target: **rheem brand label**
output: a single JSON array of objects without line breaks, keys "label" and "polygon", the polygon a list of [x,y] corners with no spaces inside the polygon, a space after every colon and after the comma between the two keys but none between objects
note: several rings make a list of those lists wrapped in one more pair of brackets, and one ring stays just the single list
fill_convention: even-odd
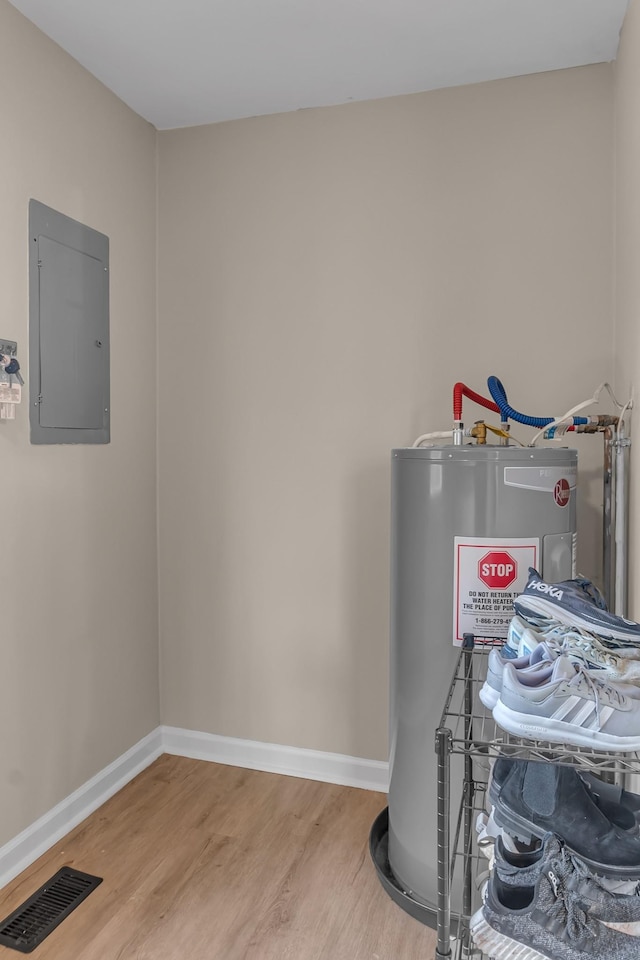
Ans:
[{"label": "rheem brand label", "polygon": [[555,501],[558,506],[565,507],[569,503],[571,491],[569,483],[565,478],[562,478],[557,481],[554,487],[554,497]]},{"label": "rheem brand label", "polygon": [[519,538],[495,539],[455,537],[454,542],[454,605],[453,616],[454,630],[453,641],[455,645],[460,646],[465,633],[473,633],[477,641],[501,639],[506,638],[509,624],[513,615],[513,601],[524,589],[527,583],[529,566],[537,569],[541,541],[537,538],[525,539]]}]

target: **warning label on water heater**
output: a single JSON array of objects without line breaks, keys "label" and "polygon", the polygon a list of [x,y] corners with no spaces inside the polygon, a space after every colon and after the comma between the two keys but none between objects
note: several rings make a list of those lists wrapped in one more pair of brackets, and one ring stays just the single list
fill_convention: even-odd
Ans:
[{"label": "warning label on water heater", "polygon": [[529,567],[537,568],[540,546],[539,539],[508,538],[496,540],[492,538],[455,537],[454,542],[453,643],[460,647],[465,633],[473,633],[477,640],[506,638],[509,624],[513,616],[513,601],[523,590],[526,585]]}]

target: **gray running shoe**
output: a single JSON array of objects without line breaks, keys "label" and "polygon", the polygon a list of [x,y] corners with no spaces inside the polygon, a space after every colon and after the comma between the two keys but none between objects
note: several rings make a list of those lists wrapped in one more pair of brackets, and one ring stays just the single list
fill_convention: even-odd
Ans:
[{"label": "gray running shoe", "polygon": [[568,850],[555,835],[548,833],[543,840],[542,846],[535,850],[523,852],[510,849],[500,834],[496,837],[494,847],[494,866],[500,880],[509,885],[518,886],[535,886],[541,873],[550,868],[580,898],[586,911],[597,918],[620,922],[640,922],[640,865],[638,879],[626,880],[616,880],[595,875],[586,864]]},{"label": "gray running shoe", "polygon": [[479,697],[484,706],[492,710],[498,702],[502,688],[505,663],[509,663],[516,670],[529,673],[535,672],[539,683],[550,678],[552,671],[552,664],[558,654],[545,644],[540,642],[531,654],[515,659],[505,659],[501,649],[493,648],[489,654],[487,665],[487,674],[485,682],[479,692]]},{"label": "gray running shoe", "polygon": [[535,673],[528,674],[515,670],[509,662],[505,663],[501,696],[493,710],[494,720],[506,731],[517,736],[540,741],[569,744],[617,752],[634,752],[640,750],[640,700],[630,698],[618,687],[599,681],[581,665],[562,655],[555,662],[551,676],[546,682],[538,683]]},{"label": "gray running shoe", "polygon": [[562,879],[550,867],[541,872],[535,887],[509,885],[502,882],[495,872],[490,878],[483,907],[472,917],[470,925],[471,936],[476,946],[489,957],[504,960],[516,957],[520,960],[586,960],[591,957],[600,960],[636,960],[640,957],[640,937],[617,929],[616,922],[597,919],[585,911],[579,898],[564,884]]},{"label": "gray running shoe", "polygon": [[[622,688],[622,692],[634,699],[640,699],[640,647],[620,647],[610,648],[596,635],[557,623],[545,629],[536,629],[516,615],[511,620],[507,639],[501,648],[495,648],[492,652],[500,655],[500,665],[511,661],[518,669],[527,656],[532,657],[543,642],[554,657],[561,654],[581,663],[598,679]],[[485,706],[489,706],[480,692]]]}]

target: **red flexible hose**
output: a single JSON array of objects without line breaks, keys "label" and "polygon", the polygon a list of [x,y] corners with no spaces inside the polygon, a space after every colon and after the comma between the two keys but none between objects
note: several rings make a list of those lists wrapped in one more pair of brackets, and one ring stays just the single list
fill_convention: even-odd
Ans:
[{"label": "red flexible hose", "polygon": [[454,421],[462,421],[462,399],[463,395],[480,405],[496,413],[500,413],[500,409],[496,403],[480,395],[459,381],[454,385],[453,392],[453,417]]}]

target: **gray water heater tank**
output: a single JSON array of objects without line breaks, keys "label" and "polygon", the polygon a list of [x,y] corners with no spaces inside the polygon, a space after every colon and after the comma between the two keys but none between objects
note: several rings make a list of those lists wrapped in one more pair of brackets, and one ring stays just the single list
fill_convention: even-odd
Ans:
[{"label": "gray water heater tank", "polygon": [[529,566],[535,566],[546,581],[555,582],[575,576],[577,451],[571,449],[476,445],[397,449],[392,452],[391,668],[390,685],[390,783],[388,799],[388,862],[396,885],[412,903],[436,909],[436,762],[434,740],[463,633],[470,632],[479,637],[505,637],[513,611],[512,601],[525,585]]}]

